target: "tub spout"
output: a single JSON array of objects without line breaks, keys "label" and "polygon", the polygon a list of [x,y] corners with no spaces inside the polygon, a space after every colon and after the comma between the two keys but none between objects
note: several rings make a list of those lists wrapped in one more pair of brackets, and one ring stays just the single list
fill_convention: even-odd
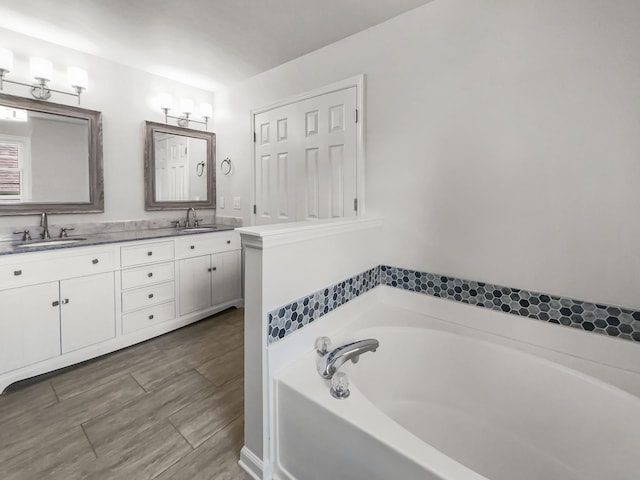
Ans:
[{"label": "tub spout", "polygon": [[317,362],[317,368],[320,375],[326,379],[330,379],[343,364],[350,360],[356,363],[360,355],[370,351],[375,352],[379,345],[378,340],[372,339],[367,339],[350,343],[337,347],[319,358]]}]

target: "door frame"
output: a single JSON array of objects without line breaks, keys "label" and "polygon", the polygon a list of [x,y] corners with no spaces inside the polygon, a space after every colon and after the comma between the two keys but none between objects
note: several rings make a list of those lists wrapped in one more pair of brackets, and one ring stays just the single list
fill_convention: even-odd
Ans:
[{"label": "door frame", "polygon": [[256,177],[255,164],[256,160],[255,135],[255,116],[273,109],[296,103],[315,97],[353,87],[356,87],[356,107],[358,118],[356,126],[356,189],[357,209],[356,216],[363,216],[365,212],[365,121],[366,118],[364,102],[365,92],[365,75],[362,74],[335,82],[301,94],[284,99],[263,107],[250,110],[251,174],[250,199],[250,225],[256,225],[256,214],[254,208],[256,204]]}]

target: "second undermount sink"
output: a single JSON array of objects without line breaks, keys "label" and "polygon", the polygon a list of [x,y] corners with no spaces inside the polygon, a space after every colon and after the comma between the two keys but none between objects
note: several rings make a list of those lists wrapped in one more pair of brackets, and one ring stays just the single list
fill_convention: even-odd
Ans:
[{"label": "second undermount sink", "polygon": [[72,238],[65,238],[45,240],[25,241],[27,242],[16,245],[16,248],[29,248],[42,247],[63,245],[76,243],[82,241],[86,240],[86,238],[76,237]]},{"label": "second undermount sink", "polygon": [[178,233],[190,233],[207,232],[211,232],[219,229],[222,227],[214,226],[201,226],[197,227],[188,227],[177,229]]}]

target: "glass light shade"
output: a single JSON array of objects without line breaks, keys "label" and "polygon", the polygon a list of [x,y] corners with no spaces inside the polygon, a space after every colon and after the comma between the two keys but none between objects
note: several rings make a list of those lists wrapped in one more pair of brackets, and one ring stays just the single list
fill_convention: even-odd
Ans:
[{"label": "glass light shade", "polygon": [[33,78],[40,79],[51,80],[52,78],[53,67],[51,61],[43,58],[35,57],[31,57],[30,60],[31,73]]},{"label": "glass light shade", "polygon": [[4,70],[6,72],[11,72],[13,69],[14,61],[13,52],[9,50],[4,48],[0,48],[0,70]]},{"label": "glass light shade", "polygon": [[164,109],[171,110],[173,107],[173,101],[172,96],[166,93],[161,93],[158,97],[157,102],[158,100],[159,108]]},{"label": "glass light shade", "polygon": [[194,104],[193,100],[189,99],[182,99],[181,102],[181,112],[185,114],[192,114],[194,111]]},{"label": "glass light shade", "polygon": [[76,67],[69,67],[67,72],[68,74],[68,81],[72,87],[78,87],[83,89],[87,89],[88,85],[88,76],[87,72],[83,69]]},{"label": "glass light shade", "polygon": [[200,105],[200,116],[204,118],[212,118],[212,105],[207,103],[204,103]]}]

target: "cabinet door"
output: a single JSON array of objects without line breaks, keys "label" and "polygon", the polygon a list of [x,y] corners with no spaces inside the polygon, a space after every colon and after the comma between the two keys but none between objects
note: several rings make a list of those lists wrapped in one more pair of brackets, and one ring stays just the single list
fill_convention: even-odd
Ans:
[{"label": "cabinet door", "polygon": [[60,310],[58,304],[59,296],[58,281],[37,285],[0,291],[0,373],[12,370],[60,355]]},{"label": "cabinet door", "polygon": [[205,309],[211,306],[211,291],[210,254],[203,256],[185,259],[179,262],[180,315],[185,315],[197,311]]},{"label": "cabinet door", "polygon": [[241,297],[241,261],[240,250],[212,255],[211,267],[212,271],[212,301],[213,305],[217,305],[237,299]]},{"label": "cabinet door", "polygon": [[107,340],[115,336],[114,272],[100,274],[60,281],[61,325],[61,338],[62,354],[75,350]]}]

